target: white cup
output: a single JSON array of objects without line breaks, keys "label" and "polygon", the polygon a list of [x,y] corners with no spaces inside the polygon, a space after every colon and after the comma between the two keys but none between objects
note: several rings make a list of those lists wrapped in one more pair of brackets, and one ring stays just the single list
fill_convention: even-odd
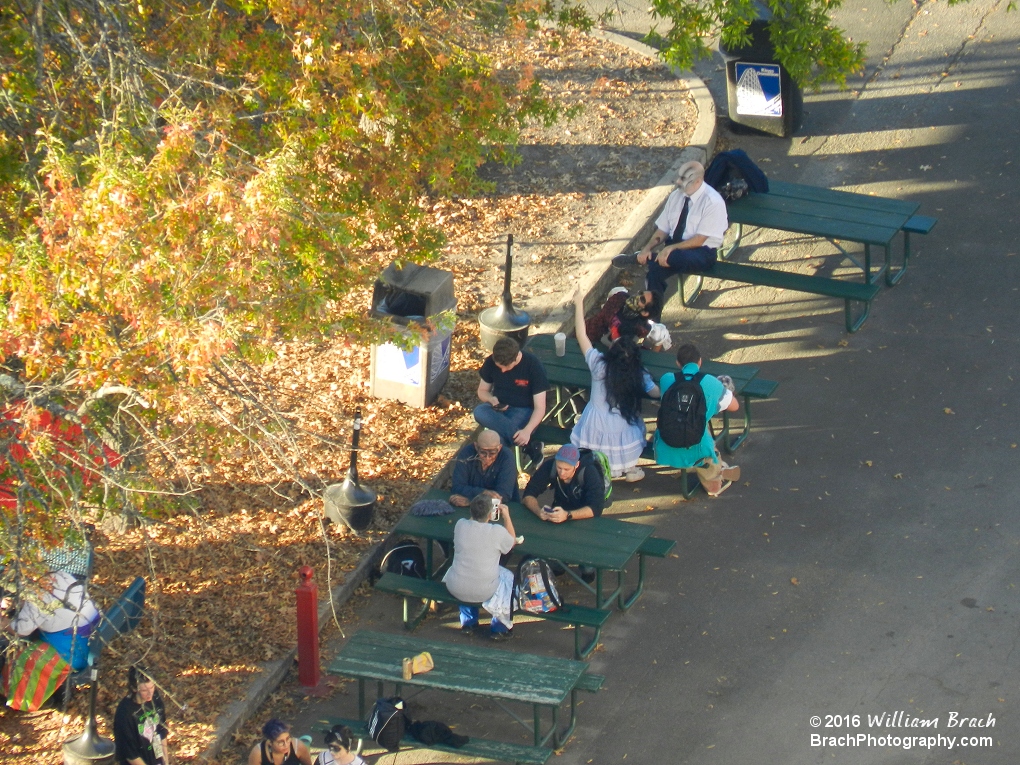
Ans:
[{"label": "white cup", "polygon": [[565,356],[566,344],[566,336],[562,331],[554,335],[555,352],[557,356],[561,357]]}]

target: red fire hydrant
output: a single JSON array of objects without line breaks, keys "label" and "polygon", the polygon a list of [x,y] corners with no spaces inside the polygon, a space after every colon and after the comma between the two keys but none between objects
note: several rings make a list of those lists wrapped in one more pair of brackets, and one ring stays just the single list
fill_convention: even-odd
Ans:
[{"label": "red fire hydrant", "polygon": [[299,678],[301,685],[310,689],[318,687],[320,683],[318,605],[317,586],[313,580],[314,570],[306,565],[298,569],[301,582],[295,590],[297,598],[297,631]]}]

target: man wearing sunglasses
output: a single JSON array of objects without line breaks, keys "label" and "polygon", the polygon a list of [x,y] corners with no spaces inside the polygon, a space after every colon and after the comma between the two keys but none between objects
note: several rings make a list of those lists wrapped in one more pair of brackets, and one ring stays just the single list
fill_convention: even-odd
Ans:
[{"label": "man wearing sunglasses", "polygon": [[450,501],[453,506],[467,507],[473,497],[484,492],[505,502],[520,500],[515,461],[512,453],[503,447],[499,434],[489,429],[482,429],[477,436],[475,442],[467,444],[459,450],[455,459]]}]

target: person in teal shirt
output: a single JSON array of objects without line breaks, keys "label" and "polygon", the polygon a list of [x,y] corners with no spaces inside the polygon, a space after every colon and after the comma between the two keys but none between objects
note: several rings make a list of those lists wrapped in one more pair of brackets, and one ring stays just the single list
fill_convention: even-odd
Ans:
[{"label": "person in teal shirt", "polygon": [[[740,475],[740,466],[730,466],[723,462],[716,447],[708,422],[717,413],[723,411],[736,412],[739,407],[739,401],[721,380],[709,374],[700,379],[706,402],[706,422],[705,431],[700,442],[692,446],[683,448],[670,446],[664,442],[657,430],[654,437],[654,449],[657,464],[668,467],[685,468],[694,468],[703,487],[710,496],[716,497],[728,488]],[[682,374],[688,378],[700,372],[702,357],[697,347],[690,343],[683,343],[677,350],[677,364]],[[676,380],[675,373],[665,373],[658,382],[663,395]]]}]

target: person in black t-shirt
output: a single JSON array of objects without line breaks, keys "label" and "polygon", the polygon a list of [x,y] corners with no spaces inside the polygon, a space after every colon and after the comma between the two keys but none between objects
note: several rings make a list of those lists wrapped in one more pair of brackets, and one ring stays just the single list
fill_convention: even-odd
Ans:
[{"label": "person in black t-shirt", "polygon": [[116,710],[114,724],[115,753],[118,765],[166,765],[169,761],[167,756],[165,741],[168,731],[165,725],[165,712],[163,702],[148,671],[138,666],[132,666],[128,673],[128,684],[129,694],[121,700]]},{"label": "person in black t-shirt", "polygon": [[544,368],[537,357],[521,349],[518,343],[510,338],[500,338],[494,345],[492,354],[485,361],[479,372],[480,378],[477,394],[481,402],[474,410],[474,417],[479,424],[497,432],[507,447],[521,446],[536,465],[541,461],[544,446],[540,441],[532,440],[532,434],[545,415],[546,407],[546,396],[549,386]]}]

